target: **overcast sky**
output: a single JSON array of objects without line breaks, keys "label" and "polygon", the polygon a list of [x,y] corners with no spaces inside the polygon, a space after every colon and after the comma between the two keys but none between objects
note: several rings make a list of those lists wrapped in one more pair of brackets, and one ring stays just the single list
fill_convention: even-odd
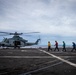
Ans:
[{"label": "overcast sky", "polygon": [[[0,0],[0,31],[20,31],[18,32],[36,31],[40,32],[45,35],[46,34],[51,35],[51,37],[54,37],[53,40],[57,39],[58,41],[61,38],[62,41],[63,39],[64,37],[66,41],[68,40],[65,38],[70,38],[72,39],[70,41],[76,40],[75,37],[76,39],[76,0]],[[44,38],[51,38],[48,36],[46,37]],[[74,37],[72,38],[70,37]],[[68,41],[69,42],[69,39]]]}]

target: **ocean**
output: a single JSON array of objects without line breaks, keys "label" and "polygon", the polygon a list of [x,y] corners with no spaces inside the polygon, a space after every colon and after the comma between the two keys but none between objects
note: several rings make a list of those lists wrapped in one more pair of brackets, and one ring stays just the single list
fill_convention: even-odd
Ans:
[{"label": "ocean", "polygon": [[[31,46],[26,46],[21,48],[47,48],[49,46],[45,45],[33,45]],[[72,45],[66,45],[66,48],[72,48]],[[64,46],[60,45],[57,47],[61,48]],[[55,48],[55,46],[53,45],[50,47]]]}]

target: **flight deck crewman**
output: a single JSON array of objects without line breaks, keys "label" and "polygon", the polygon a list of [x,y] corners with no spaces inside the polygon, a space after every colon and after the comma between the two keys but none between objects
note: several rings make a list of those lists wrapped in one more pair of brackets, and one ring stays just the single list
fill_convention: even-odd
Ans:
[{"label": "flight deck crewman", "polygon": [[48,41],[48,51],[51,50],[52,50],[50,41]]},{"label": "flight deck crewman", "polygon": [[54,51],[56,51],[56,48],[59,52],[58,44],[57,40],[56,42],[55,40],[55,47]]},{"label": "flight deck crewman", "polygon": [[63,42],[63,50],[61,50],[66,52],[66,46],[65,48],[66,45],[64,41]]},{"label": "flight deck crewman", "polygon": [[76,44],[73,42],[72,41],[73,47],[71,51],[72,53],[74,49],[76,52]]}]

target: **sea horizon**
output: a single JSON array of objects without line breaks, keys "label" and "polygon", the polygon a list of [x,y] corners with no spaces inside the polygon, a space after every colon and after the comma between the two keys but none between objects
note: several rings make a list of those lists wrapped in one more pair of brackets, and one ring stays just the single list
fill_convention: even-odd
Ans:
[{"label": "sea horizon", "polygon": [[[21,48],[47,48],[49,46],[47,45],[33,45],[31,46],[26,46]],[[72,48],[72,45],[66,45],[66,48]],[[61,48],[64,46],[62,45],[57,46],[60,48]],[[55,48],[55,45],[51,45],[52,48]]]}]

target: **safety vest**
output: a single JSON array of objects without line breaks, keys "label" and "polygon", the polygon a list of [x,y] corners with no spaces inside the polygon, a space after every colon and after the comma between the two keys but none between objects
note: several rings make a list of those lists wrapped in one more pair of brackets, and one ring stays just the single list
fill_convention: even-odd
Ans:
[{"label": "safety vest", "polygon": [[48,42],[48,46],[51,46],[50,42],[49,44]]}]

